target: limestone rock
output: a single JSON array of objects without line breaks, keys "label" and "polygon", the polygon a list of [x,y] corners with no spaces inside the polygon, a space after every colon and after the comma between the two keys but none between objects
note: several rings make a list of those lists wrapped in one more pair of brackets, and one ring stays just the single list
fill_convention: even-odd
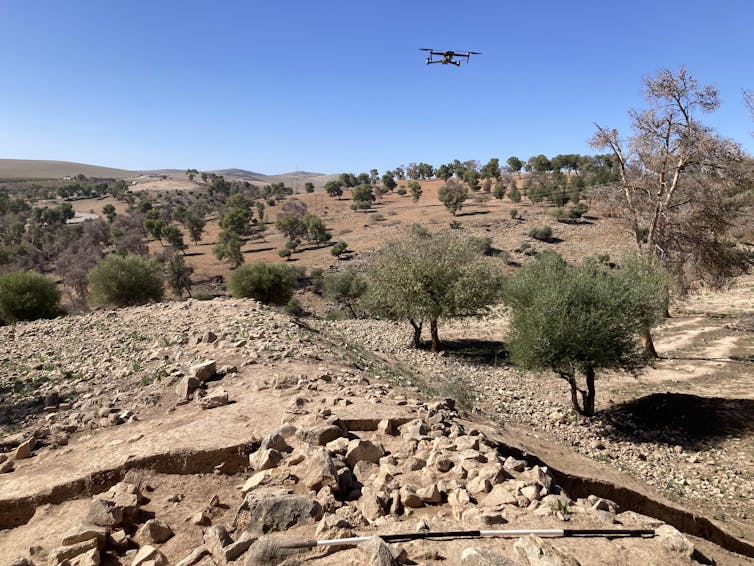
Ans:
[{"label": "limestone rock", "polygon": [[190,374],[201,382],[207,381],[217,374],[216,362],[213,360],[207,360],[190,367]]},{"label": "limestone rock", "polygon": [[260,471],[276,468],[284,458],[277,450],[271,449],[266,449],[264,450],[260,449],[249,457],[250,464],[255,470]]},{"label": "limestone rock", "polygon": [[280,432],[275,432],[263,438],[260,444],[259,450],[271,449],[281,453],[288,453],[293,450],[284,437]]},{"label": "limestone rock", "polygon": [[350,441],[346,455],[346,460],[351,469],[359,462],[364,461],[378,465],[379,460],[384,454],[382,448],[367,440],[358,439]]},{"label": "limestone rock", "polygon": [[321,504],[316,500],[306,497],[294,495],[264,496],[259,498],[253,497],[254,491],[247,495],[244,505],[250,516],[250,521],[247,526],[247,530],[253,533],[265,534],[274,531],[281,531],[297,525],[314,523],[322,518],[323,512]]},{"label": "limestone rock", "polygon": [[384,540],[374,535],[368,540],[358,545],[358,547],[366,556],[365,566],[397,566],[398,562],[394,558],[390,548]]},{"label": "limestone rock", "polygon": [[50,562],[57,564],[63,561],[72,559],[93,549],[98,551],[98,541],[95,537],[88,540],[70,545],[59,547],[51,551],[49,555]]},{"label": "limestone rock", "polygon": [[310,490],[318,491],[324,487],[329,487],[337,491],[339,486],[338,474],[333,461],[325,449],[317,449],[311,455],[308,460],[306,470],[302,477],[303,484]]},{"label": "limestone rock", "polygon": [[184,376],[179,382],[176,387],[176,392],[178,396],[184,399],[188,399],[199,386],[200,382],[196,377],[190,376]]},{"label": "limestone rock", "polygon": [[70,529],[64,536],[61,542],[62,545],[70,545],[94,539],[98,540],[98,548],[102,548],[105,544],[108,532],[107,528],[100,526],[82,523]]},{"label": "limestone rock", "polygon": [[167,566],[168,562],[165,556],[156,548],[150,545],[146,545],[141,547],[136,554],[130,566],[146,566],[151,563],[155,566]]},{"label": "limestone rock", "polygon": [[490,549],[474,547],[468,547],[462,552],[460,566],[520,566],[520,564],[512,560],[506,556],[500,553]]},{"label": "limestone rock", "polygon": [[163,543],[170,539],[174,534],[170,527],[159,521],[151,518],[138,529],[134,536],[134,540],[141,546],[154,543],[159,544]]},{"label": "limestone rock", "polygon": [[300,439],[308,443],[320,446],[324,446],[337,439],[346,437],[346,433],[339,427],[335,425],[322,425],[304,429],[302,429],[298,434]]},{"label": "limestone rock", "polygon": [[199,404],[202,410],[206,410],[224,406],[229,404],[229,393],[223,388],[213,388],[208,392],[206,396],[199,399]]},{"label": "limestone rock", "polygon": [[533,535],[528,535],[518,539],[514,544],[514,549],[525,565],[532,566],[580,566],[579,562],[565,551],[538,537]]},{"label": "limestone rock", "polygon": [[672,552],[680,554],[690,559],[694,552],[694,546],[689,539],[676,529],[669,525],[662,525],[654,530],[662,546]]}]

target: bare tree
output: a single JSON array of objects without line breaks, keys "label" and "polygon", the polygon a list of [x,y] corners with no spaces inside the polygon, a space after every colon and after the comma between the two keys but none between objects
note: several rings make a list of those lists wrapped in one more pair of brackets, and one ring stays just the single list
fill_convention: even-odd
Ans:
[{"label": "bare tree", "polygon": [[[721,137],[697,119],[699,113],[712,112],[719,107],[718,91],[711,85],[703,86],[682,66],[676,74],[666,68],[644,81],[644,93],[650,107],[645,110],[630,110],[633,134],[623,139],[616,130],[596,124],[597,130],[590,143],[594,148],[611,150],[619,161],[624,205],[637,247],[645,253],[658,259],[673,275],[680,291],[687,291],[692,281],[701,280],[718,287],[745,267],[745,257],[729,245],[728,233],[737,208],[736,196],[745,182],[744,155],[737,143]],[[647,332],[648,352],[652,351],[651,337]]]}]

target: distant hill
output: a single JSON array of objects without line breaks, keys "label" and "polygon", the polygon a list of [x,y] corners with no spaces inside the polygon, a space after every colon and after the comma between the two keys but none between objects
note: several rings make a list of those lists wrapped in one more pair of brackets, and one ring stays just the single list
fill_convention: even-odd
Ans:
[{"label": "distant hill", "polygon": [[73,177],[80,174],[90,177],[113,178],[125,178],[135,176],[138,172],[65,161],[9,159],[0,159],[0,180],[5,179],[57,179],[67,177]]},{"label": "distant hill", "polygon": [[[145,175],[150,176],[164,176],[174,179],[186,179],[185,170],[172,168],[149,170],[123,170],[73,162],[59,161],[8,159],[0,159],[0,179],[59,179],[83,174],[88,177],[121,178],[134,178]],[[312,182],[320,189],[327,181],[337,177],[337,175],[327,175],[315,172],[297,171],[274,175],[270,175],[237,168],[228,168],[206,172],[222,175],[231,180],[244,180],[259,185],[264,185],[282,182],[287,186],[302,190],[305,182]]]}]

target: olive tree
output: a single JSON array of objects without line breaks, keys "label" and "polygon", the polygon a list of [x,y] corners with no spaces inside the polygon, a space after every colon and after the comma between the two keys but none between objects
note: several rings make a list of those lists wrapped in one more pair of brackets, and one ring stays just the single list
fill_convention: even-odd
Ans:
[{"label": "olive tree", "polygon": [[368,266],[367,275],[367,291],[362,301],[367,311],[391,319],[408,321],[414,329],[413,346],[419,348],[424,321],[430,321],[432,351],[440,351],[441,345],[438,333],[438,321],[445,319],[477,315],[483,312],[497,300],[501,279],[500,272],[490,259],[481,255],[477,242],[448,232],[430,235],[425,231],[416,231],[407,238],[389,243],[380,249]]},{"label": "olive tree", "polygon": [[[504,284],[503,295],[511,313],[508,347],[513,362],[528,370],[550,370],[569,383],[572,405],[578,413],[589,417],[595,413],[595,379],[597,371],[603,369],[619,369],[630,370],[640,367],[646,359],[640,354],[639,337],[646,327],[655,325],[662,316],[663,298],[653,295],[656,289],[646,280],[642,271],[631,266],[612,270],[596,262],[585,262],[579,267],[569,266],[557,253],[541,253],[535,262],[522,268]],[[584,385],[579,385],[581,375]]]},{"label": "olive tree", "polygon": [[462,183],[451,178],[447,183],[439,188],[438,193],[438,198],[449,211],[455,216],[459,210],[463,207],[463,204],[467,199],[469,195],[468,188]]}]

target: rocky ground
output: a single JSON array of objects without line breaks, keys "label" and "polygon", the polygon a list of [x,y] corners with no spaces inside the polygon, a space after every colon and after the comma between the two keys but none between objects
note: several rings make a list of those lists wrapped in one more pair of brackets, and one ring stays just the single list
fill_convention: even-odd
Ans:
[{"label": "rocky ground", "polygon": [[[440,357],[405,350],[405,329],[384,323],[298,321],[249,301],[223,299],[154,305],[0,328],[0,427],[0,552],[13,564],[200,564],[304,562],[335,564],[449,563],[454,564],[686,564],[692,560],[734,565],[748,560],[703,539],[681,533],[659,520],[587,490],[592,480],[608,478],[620,490],[620,476],[589,459],[536,447],[560,442],[590,456],[608,454],[647,481],[672,472],[695,478],[677,463],[697,457],[697,464],[726,498],[735,483],[745,498],[751,496],[752,476],[732,473],[737,482],[726,483],[713,470],[737,465],[715,453],[644,443],[644,458],[632,442],[614,440],[605,429],[610,423],[573,423],[560,390],[544,380],[528,380],[493,358],[484,362],[489,350],[462,349]],[[568,529],[659,528],[655,538],[545,540],[532,537],[408,542],[387,546],[378,539],[362,545],[291,553],[280,547],[295,540],[381,534],[478,529]],[[511,426],[528,426],[539,441],[499,436],[481,417],[463,418],[450,401],[427,400],[416,385],[445,383],[440,399],[450,395]],[[673,506],[650,488],[646,493],[626,479],[639,496]],[[580,489],[571,493],[555,479],[567,476]],[[680,528],[698,524],[697,518],[675,516]],[[583,471],[581,483],[561,471],[566,468]],[[644,462],[654,475],[641,473],[638,462]],[[711,494],[689,480],[703,494],[698,505]]]}]

